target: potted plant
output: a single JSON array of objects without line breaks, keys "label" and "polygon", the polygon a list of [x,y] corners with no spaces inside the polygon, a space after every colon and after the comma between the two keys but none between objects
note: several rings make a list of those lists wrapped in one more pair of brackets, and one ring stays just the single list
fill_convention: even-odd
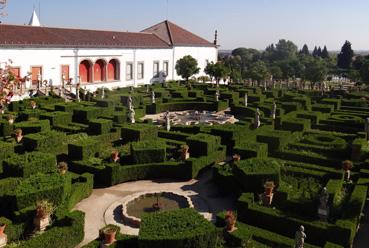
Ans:
[{"label": "potted plant", "polygon": [[6,229],[6,224],[4,223],[0,223],[0,235],[1,237],[4,233],[5,227]]},{"label": "potted plant", "polygon": [[189,157],[189,151],[188,153],[189,149],[189,146],[186,144],[182,145],[181,146],[181,159],[183,160],[187,160]]},{"label": "potted plant", "polygon": [[14,115],[9,115],[8,118],[8,122],[11,126],[14,122]]},{"label": "potted plant", "polygon": [[239,154],[235,154],[232,156],[233,162],[239,162],[241,160],[241,156]]},{"label": "potted plant", "polygon": [[353,164],[352,161],[348,160],[346,160],[342,162],[342,168],[346,171],[351,170],[353,168]]},{"label": "potted plant", "polygon": [[66,162],[62,162],[58,163],[57,167],[60,174],[65,175],[68,170],[68,166]]},{"label": "potted plant", "polygon": [[37,107],[37,103],[34,101],[32,101],[30,102],[32,109],[36,109]]},{"label": "potted plant", "polygon": [[275,187],[275,185],[273,181],[267,181],[267,183],[266,181],[264,185],[265,191],[265,195],[269,195],[272,194],[273,190]]},{"label": "potted plant", "polygon": [[110,158],[111,162],[116,163],[118,163],[120,159],[119,154],[119,152],[118,151],[114,151],[111,153],[111,157]]},{"label": "potted plant", "polygon": [[23,134],[22,129],[19,128],[15,130],[15,138],[17,143],[20,143],[22,141],[23,137],[22,132]]},{"label": "potted plant", "polygon": [[55,210],[53,203],[52,203],[47,200],[41,200],[36,203],[36,216],[41,219],[47,218],[50,217]]},{"label": "potted plant", "polygon": [[225,216],[226,227],[226,231],[231,232],[235,230],[236,218],[236,217],[233,211],[229,210],[229,212],[228,210]]},{"label": "potted plant", "polygon": [[107,244],[111,244],[115,241],[115,237],[118,230],[118,227],[117,227],[113,225],[108,225],[103,229],[104,239],[104,243]]}]

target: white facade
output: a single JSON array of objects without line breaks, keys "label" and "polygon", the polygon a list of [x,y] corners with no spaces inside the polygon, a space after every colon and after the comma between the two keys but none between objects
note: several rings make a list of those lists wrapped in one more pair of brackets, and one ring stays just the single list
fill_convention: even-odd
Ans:
[{"label": "white facade", "polygon": [[[30,74],[32,67],[41,67],[42,71],[41,76],[42,80],[51,81],[53,86],[62,86],[62,65],[69,65],[69,77],[73,79],[73,83],[78,82],[79,70],[79,66],[80,62],[87,60],[94,64],[97,60],[102,59],[107,62],[115,58],[119,63],[119,80],[112,81],[81,83],[81,87],[87,86],[87,89],[94,90],[102,86],[109,88],[113,88],[131,86],[137,86],[145,84],[149,84],[159,80],[164,81],[163,77],[154,77],[154,62],[159,63],[159,71],[163,72],[165,66],[164,63],[168,64],[168,75],[164,80],[181,79],[177,74],[175,68],[176,61],[186,55],[190,55],[196,59],[200,68],[200,72],[197,76],[204,75],[204,69],[207,62],[216,62],[217,58],[217,48],[213,47],[174,47],[166,49],[107,49],[85,48],[81,49],[59,48],[30,48],[8,47],[6,48],[0,47],[1,61],[5,61],[10,59],[14,62],[10,65],[14,68],[19,68],[20,77],[24,77]],[[127,64],[133,64],[133,75],[132,79],[127,79],[126,75]],[[138,63],[143,63],[144,67],[143,78],[139,78],[137,68]],[[28,83],[27,88],[30,87],[30,83]]]}]

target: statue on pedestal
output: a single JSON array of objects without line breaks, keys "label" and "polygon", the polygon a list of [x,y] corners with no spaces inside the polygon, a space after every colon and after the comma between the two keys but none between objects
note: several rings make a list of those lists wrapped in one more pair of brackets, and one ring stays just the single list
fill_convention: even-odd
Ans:
[{"label": "statue on pedestal", "polygon": [[151,93],[151,101],[153,105],[156,101],[155,97],[155,93],[153,90]]},{"label": "statue on pedestal", "polygon": [[260,113],[259,108],[256,108],[254,123],[254,125],[255,129],[259,128],[261,124],[260,117]]},{"label": "statue on pedestal", "polygon": [[132,108],[130,109],[129,110],[129,119],[132,125],[133,124],[135,123],[135,112],[133,108]]},{"label": "statue on pedestal", "polygon": [[219,97],[220,95],[219,90],[216,90],[215,97],[216,102],[219,102]]},{"label": "statue on pedestal", "polygon": [[102,99],[106,98],[105,97],[105,87],[102,87],[101,98]]},{"label": "statue on pedestal", "polygon": [[320,204],[318,210],[318,215],[321,219],[326,220],[329,214],[328,199],[329,201],[329,194],[326,187],[324,187],[320,194],[319,198]]},{"label": "statue on pedestal", "polygon": [[167,111],[165,116],[166,130],[169,132],[171,128],[170,123],[170,115],[169,111]]},{"label": "statue on pedestal", "polygon": [[129,95],[127,105],[127,106],[130,111],[133,107],[133,101],[131,95]]},{"label": "statue on pedestal", "polygon": [[304,242],[307,236],[306,235],[304,231],[304,226],[301,225],[298,231],[296,231],[295,236],[295,248],[304,248]]},{"label": "statue on pedestal", "polygon": [[248,97],[247,93],[245,93],[244,98],[244,106],[247,107],[248,105]]},{"label": "statue on pedestal", "polygon": [[275,120],[276,116],[277,107],[275,102],[273,102],[273,106],[271,114],[272,119]]}]

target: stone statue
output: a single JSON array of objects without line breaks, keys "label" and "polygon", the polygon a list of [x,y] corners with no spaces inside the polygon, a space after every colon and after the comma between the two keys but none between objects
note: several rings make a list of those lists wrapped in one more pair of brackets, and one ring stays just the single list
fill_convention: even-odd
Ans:
[{"label": "stone statue", "polygon": [[170,123],[170,115],[169,111],[167,111],[165,116],[166,124],[166,130],[169,132],[171,128]]},{"label": "stone statue", "polygon": [[105,87],[102,87],[101,98],[102,99],[106,98],[105,97]]},{"label": "stone statue", "polygon": [[267,91],[267,83],[268,82],[264,81],[264,91]]},{"label": "stone statue", "polygon": [[260,118],[260,113],[259,108],[256,108],[255,116],[254,125],[254,126],[256,129],[260,127],[261,123]]},{"label": "stone statue", "polygon": [[247,107],[248,105],[248,97],[247,93],[245,93],[244,100],[244,106]]},{"label": "stone statue", "polygon": [[276,116],[277,106],[275,102],[273,102],[273,108],[271,114],[272,119],[275,120]]},{"label": "stone statue", "polygon": [[150,90],[149,84],[146,84],[146,93],[149,93],[149,88]]},{"label": "stone statue", "polygon": [[153,105],[156,101],[155,98],[155,93],[153,90],[151,93],[151,101]]},{"label": "stone statue", "polygon": [[87,94],[87,89],[85,85],[83,92],[83,100],[86,101],[87,97],[86,98]]},{"label": "stone statue", "polygon": [[320,194],[319,201],[320,199],[320,204],[319,209],[323,209],[326,210],[328,208],[329,192],[328,194],[327,189],[325,186]]},{"label": "stone statue", "polygon": [[132,124],[136,123],[135,122],[135,112],[133,108],[129,109],[129,119]]},{"label": "stone statue", "polygon": [[296,231],[295,236],[295,248],[304,248],[304,242],[307,236],[306,235],[304,231],[304,226],[301,225],[298,231]]},{"label": "stone statue", "polygon": [[131,96],[132,95],[129,95],[128,100],[128,106],[127,106],[129,110],[133,109],[133,100]]},{"label": "stone statue", "polygon": [[365,121],[365,130],[367,138],[367,141],[369,141],[369,118],[366,118]]},{"label": "stone statue", "polygon": [[215,94],[215,98],[216,102],[219,102],[219,98],[220,94],[218,89]]}]

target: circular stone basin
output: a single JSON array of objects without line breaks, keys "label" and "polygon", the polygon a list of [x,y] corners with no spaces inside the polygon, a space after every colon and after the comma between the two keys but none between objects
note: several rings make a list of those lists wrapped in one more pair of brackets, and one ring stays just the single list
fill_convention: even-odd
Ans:
[{"label": "circular stone basin", "polygon": [[123,206],[122,210],[123,222],[128,225],[138,228],[140,225],[141,219],[140,219],[143,214],[161,211],[168,211],[183,208],[194,208],[193,204],[191,200],[188,196],[182,195],[172,192],[144,192],[144,193],[132,195],[132,196],[124,201],[122,205]]}]

